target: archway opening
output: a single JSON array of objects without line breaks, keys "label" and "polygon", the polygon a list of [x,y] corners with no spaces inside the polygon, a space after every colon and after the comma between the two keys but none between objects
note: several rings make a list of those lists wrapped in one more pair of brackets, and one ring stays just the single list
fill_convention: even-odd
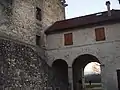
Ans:
[{"label": "archway opening", "polygon": [[85,66],[84,71],[85,85],[84,84],[86,90],[87,89],[92,89],[90,88],[94,89],[94,88],[98,90],[99,89],[101,89],[101,70],[100,63],[96,62],[93,62],[89,63]]},{"label": "archway opening", "polygon": [[68,85],[68,64],[66,63],[67,62],[61,59],[57,59],[59,60],[55,60],[52,65],[52,67],[54,71],[55,76],[58,80],[62,82],[62,84],[67,85]]},{"label": "archway opening", "polygon": [[86,65],[92,62],[95,62],[100,63],[98,59],[94,56],[89,54],[83,54],[85,55],[81,55],[77,57],[74,61],[72,65],[73,73],[73,86],[74,90],[84,90],[86,88],[85,85],[84,69]]}]

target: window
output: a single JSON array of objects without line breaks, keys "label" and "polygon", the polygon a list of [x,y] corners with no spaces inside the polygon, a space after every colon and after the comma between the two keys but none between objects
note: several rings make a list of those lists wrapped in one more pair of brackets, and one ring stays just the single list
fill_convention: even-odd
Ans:
[{"label": "window", "polygon": [[95,31],[96,41],[101,41],[105,40],[105,32],[104,27],[100,28],[96,28]]},{"label": "window", "polygon": [[40,21],[41,21],[41,9],[37,7],[36,8],[36,19]]},{"label": "window", "polygon": [[36,35],[36,45],[38,45],[39,47],[40,43],[40,36]]},{"label": "window", "polygon": [[72,33],[66,33],[68,34],[64,34],[64,45],[73,45],[73,37]]}]

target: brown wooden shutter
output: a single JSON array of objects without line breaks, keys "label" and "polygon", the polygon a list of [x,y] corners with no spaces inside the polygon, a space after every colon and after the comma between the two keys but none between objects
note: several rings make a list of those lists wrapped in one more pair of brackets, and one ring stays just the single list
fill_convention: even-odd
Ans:
[{"label": "brown wooden shutter", "polygon": [[64,45],[72,45],[73,43],[73,38],[72,33],[66,33],[68,34],[64,34]]},{"label": "brown wooden shutter", "polygon": [[105,40],[105,32],[104,27],[100,28],[96,28],[95,31],[96,41],[101,41]]}]

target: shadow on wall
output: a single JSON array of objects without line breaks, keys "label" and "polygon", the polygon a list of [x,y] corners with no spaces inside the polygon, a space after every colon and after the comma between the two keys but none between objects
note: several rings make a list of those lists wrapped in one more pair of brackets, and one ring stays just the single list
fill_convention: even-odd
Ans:
[{"label": "shadow on wall", "polygon": [[[60,83],[62,90],[66,90],[68,89],[68,65],[66,61],[65,60],[57,59],[59,60],[55,60],[52,65],[52,67],[55,77],[59,80],[57,81],[61,81],[61,85]],[[66,89],[64,89],[64,88],[65,88]]]}]

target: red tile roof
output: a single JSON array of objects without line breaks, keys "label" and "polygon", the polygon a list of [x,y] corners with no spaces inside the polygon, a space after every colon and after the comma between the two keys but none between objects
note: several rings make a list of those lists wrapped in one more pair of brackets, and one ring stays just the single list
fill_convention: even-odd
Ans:
[{"label": "red tile roof", "polygon": [[62,32],[69,29],[74,28],[79,28],[77,27],[81,28],[92,25],[98,25],[107,23],[114,22],[114,23],[120,21],[120,10],[111,10],[112,15],[110,16],[108,16],[108,12],[107,11],[93,14],[79,17],[74,18],[70,19],[68,19],[60,21],[55,22],[53,25],[48,28],[45,32],[47,34],[58,32]]}]

